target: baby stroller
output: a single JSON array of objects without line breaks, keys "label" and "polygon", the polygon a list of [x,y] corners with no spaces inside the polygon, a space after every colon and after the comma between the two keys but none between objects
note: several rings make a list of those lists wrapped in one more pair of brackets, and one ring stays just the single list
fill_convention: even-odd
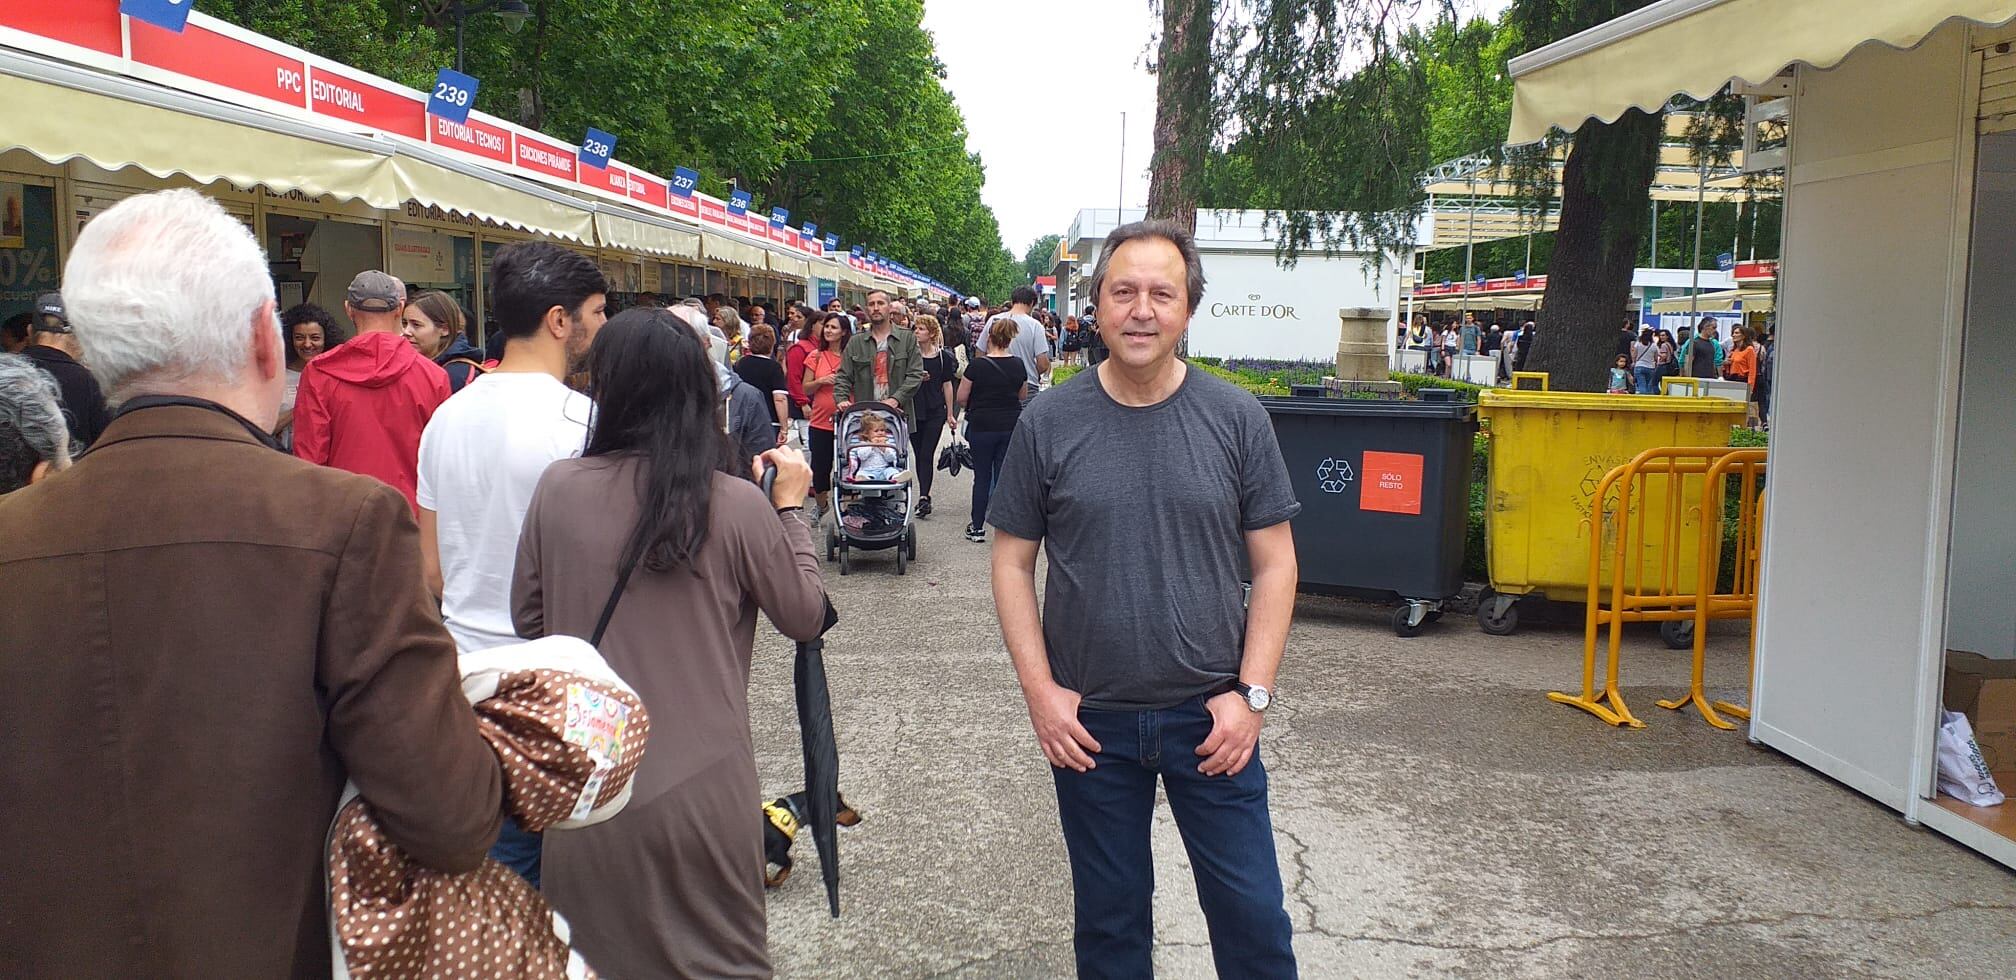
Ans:
[{"label": "baby stroller", "polygon": [[832,484],[834,489],[833,520],[826,533],[827,559],[838,562],[842,576],[851,573],[850,551],[896,549],[898,574],[907,574],[907,564],[916,558],[916,534],[914,525],[917,491],[907,424],[901,413],[878,401],[853,404],[836,418]]}]

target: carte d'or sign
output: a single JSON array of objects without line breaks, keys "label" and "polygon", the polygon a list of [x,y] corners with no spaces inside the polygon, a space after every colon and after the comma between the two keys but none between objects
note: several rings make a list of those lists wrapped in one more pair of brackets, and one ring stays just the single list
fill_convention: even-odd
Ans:
[{"label": "carte d'or sign", "polygon": [[1247,295],[1248,303],[1213,303],[1207,308],[1211,317],[1242,317],[1283,320],[1300,320],[1293,305],[1265,302],[1262,295],[1256,293]]}]

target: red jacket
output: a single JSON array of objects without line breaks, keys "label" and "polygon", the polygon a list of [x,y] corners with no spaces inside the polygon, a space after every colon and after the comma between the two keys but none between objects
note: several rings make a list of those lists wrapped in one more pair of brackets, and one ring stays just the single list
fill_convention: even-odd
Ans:
[{"label": "red jacket", "polygon": [[804,383],[805,364],[810,353],[820,348],[818,342],[810,338],[792,342],[783,358],[788,392],[792,402],[792,418],[803,418],[805,409],[810,406],[810,399],[805,392]]},{"label": "red jacket", "polygon": [[400,334],[380,331],[362,334],[312,359],[302,371],[294,411],[294,454],[304,460],[374,477],[399,490],[416,511],[417,459],[421,434],[437,407],[450,396],[449,380],[443,369],[418,353]]}]

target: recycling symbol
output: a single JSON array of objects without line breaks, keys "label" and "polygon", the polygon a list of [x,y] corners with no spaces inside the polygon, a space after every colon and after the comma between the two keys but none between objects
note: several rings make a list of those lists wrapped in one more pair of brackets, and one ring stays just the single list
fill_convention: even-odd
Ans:
[{"label": "recycling symbol", "polygon": [[1344,493],[1355,476],[1350,464],[1347,459],[1325,458],[1317,469],[1317,477],[1321,491],[1331,494],[1339,494]]}]

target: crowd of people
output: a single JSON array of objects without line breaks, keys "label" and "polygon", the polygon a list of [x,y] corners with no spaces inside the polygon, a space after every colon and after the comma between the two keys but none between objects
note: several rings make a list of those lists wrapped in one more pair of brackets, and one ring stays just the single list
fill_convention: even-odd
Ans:
[{"label": "crowd of people", "polygon": [[[1662,377],[1712,378],[1745,382],[1760,422],[1767,422],[1773,367],[1773,343],[1768,331],[1742,323],[1731,325],[1725,344],[1718,317],[1704,316],[1693,327],[1681,326],[1676,333],[1628,319],[1622,328],[1609,372],[1608,392],[1618,394],[1660,394]],[[1481,355],[1496,359],[1498,382],[1509,381],[1514,372],[1524,371],[1540,326],[1528,318],[1514,329],[1495,322],[1479,322],[1476,312],[1466,311],[1442,320],[1420,313],[1399,328],[1398,347],[1422,352],[1429,374],[1451,378],[1459,355]]]},{"label": "crowd of people", "polygon": [[1496,359],[1498,381],[1509,380],[1513,372],[1524,370],[1539,329],[1535,320],[1526,320],[1516,328],[1509,328],[1496,322],[1480,323],[1475,312],[1465,311],[1458,316],[1438,320],[1425,313],[1416,313],[1411,322],[1400,325],[1396,343],[1400,348],[1422,352],[1428,373],[1445,379],[1453,376],[1459,355],[1479,355]]},{"label": "crowd of people", "polygon": [[[747,691],[758,615],[801,642],[826,627],[826,592],[811,529],[838,516],[833,480],[911,480],[927,518],[942,440],[963,442],[974,474],[966,538],[991,544],[993,599],[1040,747],[1051,765],[1073,879],[1080,975],[1140,976],[1151,969],[1149,818],[1161,782],[1192,856],[1220,970],[1277,977],[1295,970],[1258,746],[1299,579],[1288,521],[1299,511],[1266,413],[1251,397],[1176,356],[1205,284],[1189,234],[1151,221],[1114,230],[1092,279],[1097,306],[1072,319],[1041,310],[1035,289],[943,305],[870,291],[859,306],[749,303],[707,295],[609,312],[609,284],[591,259],[546,241],[500,248],[488,272],[492,333],[479,351],[456,299],[369,269],[347,284],[340,318],[309,304],[278,311],[263,252],[240,222],[202,194],[181,190],[129,197],[86,224],[64,265],[64,292],[40,297],[0,371],[0,574],[30,586],[0,590],[0,680],[20,709],[0,733],[4,817],[25,846],[0,859],[0,944],[23,975],[322,975],[330,966],[320,854],[329,818],[348,782],[413,862],[452,874],[492,857],[525,878],[570,922],[573,946],[609,976],[767,976],[763,835]],[[650,709],[653,739],[621,819],[542,836],[515,825],[500,805],[506,780],[459,687],[456,657],[551,635],[587,636]],[[1644,393],[1664,373],[1731,378],[1769,392],[1770,341],[1704,318],[1695,330],[1622,332],[1611,388]],[[1523,366],[1537,327],[1506,330],[1469,315],[1440,327],[1416,318],[1400,338],[1444,371],[1457,353],[1497,354],[1506,373]],[[854,452],[836,451],[836,418],[872,401],[909,426],[907,447],[881,417],[865,417]],[[1088,378],[1037,394],[1082,353]],[[1051,575],[1040,610],[1034,580],[1040,548]]]},{"label": "crowd of people", "polygon": [[[29,952],[25,972],[314,974],[329,966],[315,853],[346,781],[371,804],[390,839],[426,868],[467,871],[486,853],[532,882],[572,924],[575,947],[612,975],[760,976],[767,971],[757,786],[746,689],[758,612],[788,636],[809,641],[822,629],[826,595],[809,528],[832,513],[834,417],[857,401],[881,401],[911,423],[907,448],[871,424],[855,477],[917,476],[928,517],[937,448],[946,435],[971,442],[974,484],[966,537],[986,542],[1001,483],[1016,478],[1014,528],[1032,528],[1027,473],[1012,477],[1022,418],[1057,364],[1087,350],[1096,320],[1056,318],[1025,285],[1001,304],[909,302],[876,289],[855,309],[787,304],[777,325],[764,305],[707,295],[609,313],[609,285],[592,260],[550,242],[507,245],[489,268],[491,343],[479,350],[457,300],[369,269],[347,284],[340,317],[309,303],[278,311],[263,253],[242,224],[200,193],[139,194],[94,218],[71,248],[62,293],[41,297],[0,373],[0,523],[26,530],[0,544],[8,579],[44,585],[0,594],[0,682],[36,702],[0,739],[11,768],[5,814],[39,846],[7,859],[0,899],[13,909],[0,940]],[[652,709],[655,739],[622,820],[545,836],[519,829],[501,809],[502,774],[458,688],[455,655],[594,628],[604,657]],[[219,791],[223,760],[231,780],[257,780],[256,800]],[[240,707],[229,724],[207,723],[220,692]],[[79,788],[123,801],[76,811]],[[129,924],[151,937],[138,947],[107,940]],[[203,853],[221,834],[237,847],[229,863]],[[149,926],[91,909],[145,908]],[[111,762],[121,752],[145,760],[138,771]]]}]

